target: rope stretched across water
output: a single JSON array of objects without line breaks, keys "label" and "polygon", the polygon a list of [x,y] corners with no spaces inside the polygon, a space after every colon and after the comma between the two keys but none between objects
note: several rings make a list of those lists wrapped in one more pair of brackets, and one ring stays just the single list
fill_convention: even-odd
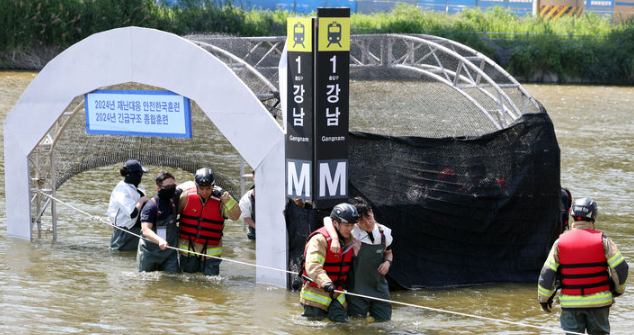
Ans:
[{"label": "rope stretched across water", "polygon": [[[570,331],[565,331],[561,329],[539,326],[493,318],[435,308],[419,305],[380,298],[354,293],[343,290],[335,290],[335,292],[352,296],[390,303],[395,305],[399,305],[411,307],[445,314],[449,314],[478,319],[486,321],[501,323],[554,332],[563,333],[574,335],[582,335],[586,334]],[[204,257],[219,259],[230,262],[259,268],[292,274],[297,274],[297,272],[260,265],[221,257],[208,255],[185,249],[169,246],[166,248],[179,251]],[[118,226],[114,225],[98,216],[92,215],[80,209],[50,195],[38,190],[38,192],[58,202],[91,218],[132,235],[149,242],[155,243],[140,235]]]}]

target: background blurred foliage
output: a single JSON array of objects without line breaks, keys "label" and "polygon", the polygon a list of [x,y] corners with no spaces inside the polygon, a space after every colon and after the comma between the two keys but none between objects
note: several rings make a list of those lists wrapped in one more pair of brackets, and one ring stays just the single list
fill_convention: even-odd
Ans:
[{"label": "background blurred foliage", "polygon": [[[458,14],[448,15],[444,13],[425,11],[409,5],[398,5],[391,12],[370,14],[351,14],[352,33],[403,33],[435,35],[451,39],[472,47],[496,61],[510,73],[523,81],[540,81],[540,73],[554,73],[560,82],[589,82],[623,84],[634,84],[634,19],[614,25],[609,18],[587,13],[579,17],[563,17],[557,20],[547,20],[530,16],[520,17],[500,7],[484,12],[478,9],[468,9]],[[0,68],[15,68],[6,55],[37,53],[38,48],[53,48],[57,53],[94,33],[127,26],[147,27],[183,35],[198,33],[225,34],[236,36],[285,36],[287,18],[303,15],[281,11],[268,11],[245,7],[229,0],[179,0],[168,6],[157,0],[0,0],[0,57]]]}]

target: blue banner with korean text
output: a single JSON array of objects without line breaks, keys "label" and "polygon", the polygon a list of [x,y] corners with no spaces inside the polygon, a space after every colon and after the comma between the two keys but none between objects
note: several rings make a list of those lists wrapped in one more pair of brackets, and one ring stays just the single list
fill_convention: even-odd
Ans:
[{"label": "blue banner with korean text", "polygon": [[191,122],[190,103],[189,99],[169,91],[141,90],[96,90],[85,95],[86,129],[88,134],[128,135],[139,136],[170,137],[178,137],[191,138]]}]

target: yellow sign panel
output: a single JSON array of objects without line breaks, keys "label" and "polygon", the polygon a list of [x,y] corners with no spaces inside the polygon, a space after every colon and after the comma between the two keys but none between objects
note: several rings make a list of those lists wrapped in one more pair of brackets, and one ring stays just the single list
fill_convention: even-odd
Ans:
[{"label": "yellow sign panel", "polygon": [[312,18],[289,18],[287,21],[287,51],[304,52],[312,52]]},{"label": "yellow sign panel", "polygon": [[318,24],[318,51],[350,51],[350,17],[320,17]]}]

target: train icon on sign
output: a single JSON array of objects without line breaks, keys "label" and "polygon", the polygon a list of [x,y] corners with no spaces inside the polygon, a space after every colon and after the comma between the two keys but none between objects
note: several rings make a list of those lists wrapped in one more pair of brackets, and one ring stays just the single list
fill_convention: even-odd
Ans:
[{"label": "train icon on sign", "polygon": [[301,44],[303,48],[307,48],[304,46],[305,34],[305,27],[302,23],[298,22],[294,24],[293,31],[293,37],[294,43],[293,47],[294,47],[298,44]]},{"label": "train icon on sign", "polygon": [[339,45],[339,47],[343,47],[340,43],[342,36],[342,25],[336,22],[331,22],[333,23],[328,24],[327,31],[328,46],[329,48],[332,43],[335,43]]}]

